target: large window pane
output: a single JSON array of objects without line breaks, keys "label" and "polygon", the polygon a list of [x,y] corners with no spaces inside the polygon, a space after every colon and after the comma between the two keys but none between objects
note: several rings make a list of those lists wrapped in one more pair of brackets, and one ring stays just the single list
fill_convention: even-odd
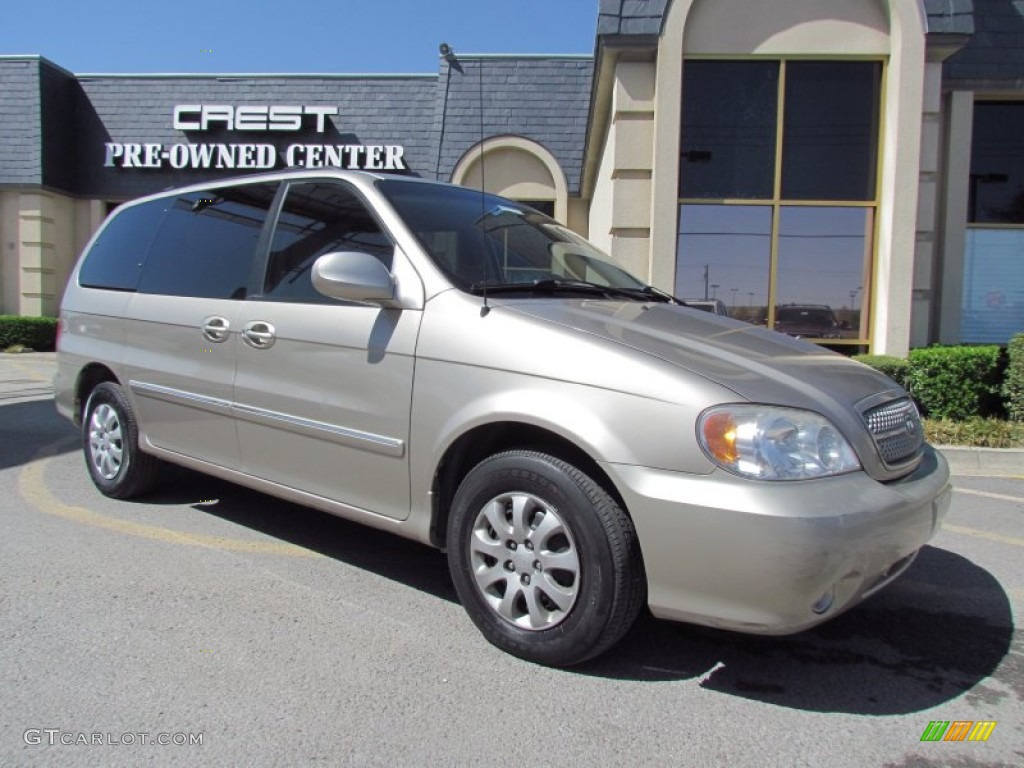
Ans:
[{"label": "large window pane", "polygon": [[276,193],[277,183],[264,183],[182,194],[166,201],[169,207],[142,270],[138,292],[206,298],[245,299],[257,244],[270,206]]},{"label": "large window pane", "polygon": [[773,197],[779,62],[731,61],[691,61],[684,62],[680,178],[680,196],[684,198],[724,199],[729,198],[765,199]]},{"label": "large window pane", "polygon": [[875,62],[854,62],[792,61],[787,63],[783,139],[782,198],[793,200],[834,200],[867,201],[875,198],[879,96],[882,66]]},{"label": "large window pane", "polygon": [[868,208],[783,206],[780,214],[775,329],[796,336],[814,338],[865,338],[867,329],[862,315],[867,258],[871,247],[872,211]]},{"label": "large window pane", "polygon": [[983,223],[1024,223],[1024,102],[975,102],[970,176],[969,221]]},{"label": "large window pane", "polygon": [[1006,343],[1013,334],[1024,330],[1024,229],[969,229],[967,233],[961,327],[961,341],[968,343]]},{"label": "large window pane", "polygon": [[675,294],[680,298],[721,300],[725,303],[730,315],[749,322],[766,323],[770,266],[772,210],[770,206],[681,205],[677,253],[677,264]]}]

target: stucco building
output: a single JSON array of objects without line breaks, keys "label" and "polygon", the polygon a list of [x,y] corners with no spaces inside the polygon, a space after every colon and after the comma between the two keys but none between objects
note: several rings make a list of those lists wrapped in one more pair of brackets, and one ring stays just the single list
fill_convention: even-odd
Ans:
[{"label": "stucco building", "polygon": [[126,199],[174,185],[293,165],[361,167],[477,186],[534,204],[588,237],[634,273],[681,297],[714,300],[738,318],[791,331],[799,317],[819,319],[801,331],[837,349],[894,354],[934,342],[1002,342],[1024,327],[1024,1],[1007,0],[600,0],[593,56],[441,55],[436,73],[414,75],[154,74],[73,74],[38,56],[0,56],[0,313],[52,314],[78,250],[112,208]]}]

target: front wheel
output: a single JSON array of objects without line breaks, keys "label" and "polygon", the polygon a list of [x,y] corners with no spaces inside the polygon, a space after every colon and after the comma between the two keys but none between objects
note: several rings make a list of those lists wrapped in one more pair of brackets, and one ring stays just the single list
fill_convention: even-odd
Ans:
[{"label": "front wheel", "polygon": [[553,666],[581,664],[607,650],[630,629],[645,598],[645,580],[640,552],[632,522],[612,497],[594,480],[567,462],[538,452],[511,451],[487,458],[467,474],[454,497],[447,534],[449,568],[460,600],[479,629],[492,644],[518,657]]},{"label": "front wheel", "polygon": [[141,452],[138,445],[138,428],[133,410],[121,387],[110,381],[98,385],[91,393],[86,404],[83,421],[83,447],[88,471],[96,487],[104,494],[112,498],[127,499],[141,494],[150,489],[158,479],[162,463],[156,458]]}]

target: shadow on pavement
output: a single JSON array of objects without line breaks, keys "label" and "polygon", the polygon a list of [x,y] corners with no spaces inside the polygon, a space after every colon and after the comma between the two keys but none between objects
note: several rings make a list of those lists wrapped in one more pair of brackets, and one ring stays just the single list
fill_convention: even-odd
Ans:
[{"label": "shadow on pavement", "polygon": [[[989,573],[958,554],[927,546],[907,573],[894,584],[842,616],[813,630],[789,637],[754,636],[661,621],[644,614],[624,640],[604,656],[574,670],[577,674],[635,681],[665,681],[699,679],[702,688],[800,710],[878,715],[910,713],[934,707],[967,693],[967,701],[987,702],[1012,694],[1024,701],[1024,691],[1003,662],[1014,644],[1011,606],[1004,590]],[[165,489],[137,502],[153,504],[188,505],[222,519],[317,552],[451,602],[456,602],[444,555],[428,547],[186,470],[172,467]],[[1003,686],[999,691],[981,683],[992,675]],[[1012,653],[1018,660],[1024,652],[1018,639]]]},{"label": "shadow on pavement", "polygon": [[[366,570],[448,601],[457,602],[456,594],[449,577],[446,556],[437,550],[401,537],[342,519],[320,511],[287,502],[237,485],[179,467],[167,467],[168,479],[159,489],[142,498],[133,499],[134,503],[168,505],[190,504],[196,509],[230,522]],[[212,501],[199,503],[204,498]]]},{"label": "shadow on pavement", "polygon": [[910,713],[933,707],[966,693],[968,701],[997,700],[1009,694],[979,684],[995,673],[995,679],[1023,700],[1024,692],[1006,665],[997,673],[998,666],[1010,652],[1018,659],[1023,651],[1020,640],[1014,641],[1011,607],[1003,588],[988,572],[953,552],[926,546],[911,569],[897,582],[835,620],[801,634],[785,637],[751,636],[660,621],[646,616],[614,650],[582,669],[586,674],[633,680],[664,680],[700,678],[702,687],[745,698],[803,710],[877,715]]},{"label": "shadow on pavement", "polygon": [[[52,398],[0,404],[0,470],[29,463],[41,448],[60,440],[78,434],[78,430],[68,421],[57,414]],[[79,443],[75,441],[62,441],[58,447],[58,453],[66,453],[79,450]]]}]

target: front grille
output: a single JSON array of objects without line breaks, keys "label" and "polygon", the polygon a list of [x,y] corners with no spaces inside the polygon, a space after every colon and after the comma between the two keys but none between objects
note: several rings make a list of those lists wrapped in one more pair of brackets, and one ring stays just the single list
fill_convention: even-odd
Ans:
[{"label": "front grille", "polygon": [[891,466],[902,464],[913,458],[921,449],[924,441],[923,429],[917,409],[912,400],[904,398],[871,409],[863,414],[865,421],[885,464]]}]

